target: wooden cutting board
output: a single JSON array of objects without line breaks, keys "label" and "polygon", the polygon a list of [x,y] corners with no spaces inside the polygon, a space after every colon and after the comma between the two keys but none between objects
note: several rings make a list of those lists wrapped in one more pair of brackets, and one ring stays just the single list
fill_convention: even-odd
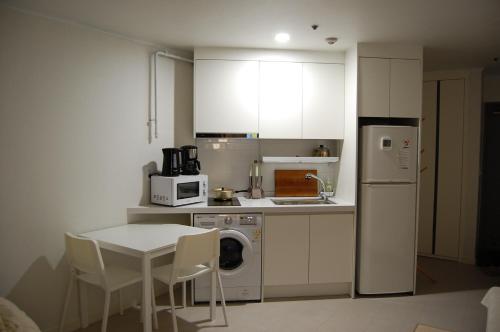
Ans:
[{"label": "wooden cutting board", "polygon": [[317,175],[317,170],[275,170],[275,196],[280,197],[309,197],[318,195],[318,185],[316,179],[305,179],[305,174],[310,173]]}]

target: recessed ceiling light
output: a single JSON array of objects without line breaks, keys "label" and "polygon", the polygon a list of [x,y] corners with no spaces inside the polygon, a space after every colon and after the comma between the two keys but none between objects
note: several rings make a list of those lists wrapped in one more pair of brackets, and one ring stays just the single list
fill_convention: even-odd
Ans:
[{"label": "recessed ceiling light", "polygon": [[276,42],[283,43],[285,43],[289,41],[290,39],[290,35],[287,33],[277,33],[274,38]]}]

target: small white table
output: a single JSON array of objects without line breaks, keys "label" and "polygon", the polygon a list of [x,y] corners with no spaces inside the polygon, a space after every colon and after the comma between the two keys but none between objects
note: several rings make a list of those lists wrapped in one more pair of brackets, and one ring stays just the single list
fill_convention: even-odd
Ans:
[{"label": "small white table", "polygon": [[142,262],[143,288],[142,301],[144,313],[143,332],[152,332],[151,281],[151,259],[174,252],[178,238],[185,235],[199,234],[209,231],[206,229],[175,224],[128,224],[81,234],[80,235],[97,241],[100,247],[112,251],[140,258]]}]

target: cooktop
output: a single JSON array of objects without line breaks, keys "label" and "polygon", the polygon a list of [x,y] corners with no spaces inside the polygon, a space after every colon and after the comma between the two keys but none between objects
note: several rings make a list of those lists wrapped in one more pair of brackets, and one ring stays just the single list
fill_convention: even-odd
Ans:
[{"label": "cooktop", "polygon": [[241,205],[238,199],[234,197],[230,200],[226,200],[222,201],[223,200],[217,200],[213,198],[209,197],[208,200],[207,205],[210,206],[241,206]]}]

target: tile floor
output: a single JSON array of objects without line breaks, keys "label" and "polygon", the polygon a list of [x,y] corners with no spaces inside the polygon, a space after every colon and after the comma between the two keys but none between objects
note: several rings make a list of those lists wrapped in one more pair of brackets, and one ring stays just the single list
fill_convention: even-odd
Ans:
[{"label": "tile floor", "polygon": [[[456,332],[477,332],[485,330],[486,310],[480,303],[488,287],[500,284],[500,271],[483,270],[476,267],[447,261],[421,257],[418,264],[424,271],[435,279],[435,284],[419,273],[417,279],[417,295],[351,299],[345,298],[316,298],[283,300],[260,303],[233,303],[228,306],[229,327],[223,326],[223,317],[219,306],[217,313],[217,320],[213,323],[207,320],[209,316],[208,307],[196,306],[178,310],[179,331],[193,332],[198,331],[236,331],[240,332],[251,331],[263,332],[278,331],[300,332],[304,331],[331,332],[341,331],[374,332],[378,331],[389,332],[413,332],[418,323],[429,325]],[[122,332],[143,331],[139,321],[139,313],[131,308],[122,316],[116,315],[109,318],[108,332]],[[160,312],[159,317],[161,332],[171,331],[171,321],[169,312]],[[96,332],[100,330],[100,323],[95,323],[80,332]],[[167,304],[166,296],[162,296],[158,301]]]}]

